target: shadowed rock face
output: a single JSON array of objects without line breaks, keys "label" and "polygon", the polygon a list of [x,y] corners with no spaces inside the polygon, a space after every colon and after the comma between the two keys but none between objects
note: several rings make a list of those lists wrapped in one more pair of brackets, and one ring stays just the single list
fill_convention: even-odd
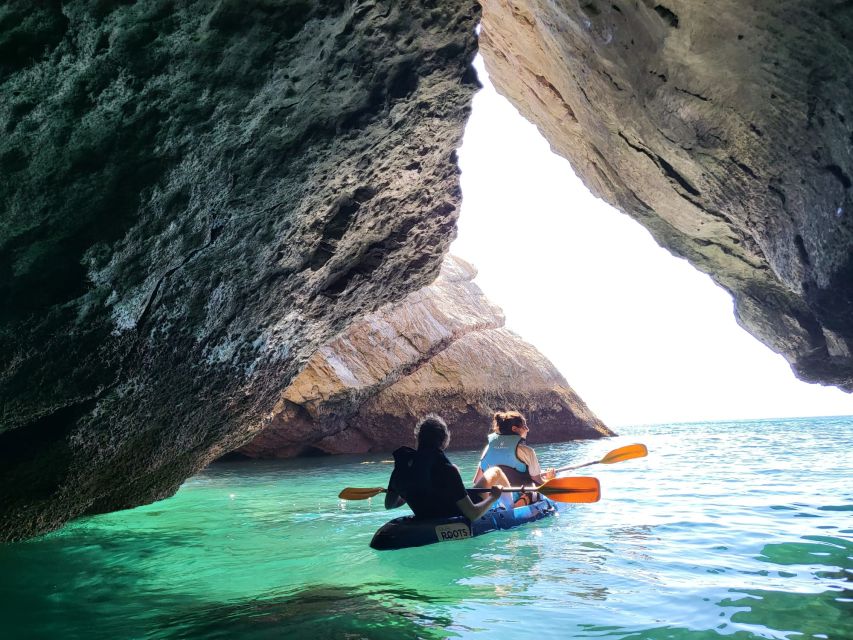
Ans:
[{"label": "shadowed rock face", "polygon": [[484,0],[480,46],[493,82],[547,138],[555,151],[570,160],[574,169],[592,191],[645,225],[661,245],[685,258],[733,294],[739,324],[787,359],[801,379],[853,389],[853,203],[850,192],[853,179],[853,6],[850,2],[783,0],[696,2],[688,0],[640,1],[606,0]]},{"label": "shadowed rock face", "polygon": [[472,448],[483,445],[494,411],[506,409],[522,410],[531,425],[529,441],[537,443],[613,435],[566,383],[565,379],[541,353],[504,327],[504,313],[487,299],[472,281],[477,272],[470,264],[448,255],[436,282],[360,320],[318,351],[283,393],[269,426],[236,452],[248,457],[287,457],[308,453],[354,453],[392,450],[402,444],[411,444],[413,428],[420,416],[437,411],[453,429],[451,447]]},{"label": "shadowed rock face", "polygon": [[[311,353],[355,318],[432,281],[452,234],[460,196],[454,155],[475,83],[470,70],[476,9],[465,2],[307,2],[303,0],[142,0],[132,3],[11,1],[0,10],[0,540],[18,538],[53,529],[76,515],[122,508],[164,497],[207,461],[251,439]],[[482,47],[496,84],[534,122],[595,192],[641,221],[663,245],[691,262],[733,293],[739,322],[788,360],[801,378],[853,389],[853,264],[850,189],[853,182],[850,35],[853,31],[853,4],[834,0],[778,0],[699,2],[486,0]]]},{"label": "shadowed rock face", "polygon": [[455,155],[476,83],[469,66],[475,47],[476,6],[455,2],[165,1],[32,3],[7,1],[0,11],[0,345],[0,539],[17,539],[55,528],[74,516],[128,507],[167,496],[194,470],[245,441],[261,426],[285,386],[315,349],[359,315],[431,282],[454,232],[460,194]]}]

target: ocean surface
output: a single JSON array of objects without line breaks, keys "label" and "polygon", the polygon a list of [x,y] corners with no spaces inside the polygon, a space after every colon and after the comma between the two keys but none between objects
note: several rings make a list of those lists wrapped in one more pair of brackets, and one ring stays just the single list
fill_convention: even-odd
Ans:
[{"label": "ocean surface", "polygon": [[[405,510],[384,511],[381,499],[345,503],[336,497],[344,486],[383,486],[391,469],[387,455],[335,457],[259,463],[219,463],[187,481],[174,497],[145,507],[78,520],[58,532],[27,542],[0,546],[0,638],[312,638],[370,639],[439,638],[573,638],[702,640],[720,638],[853,639],[853,417],[678,424],[623,428],[619,438],[536,447],[544,464],[557,466],[599,459],[611,449],[634,442],[646,443],[650,456],[613,465],[595,465],[582,470],[601,479],[603,498],[598,504],[565,506],[556,517],[511,530],[417,549],[377,552],[367,546],[378,526]],[[474,472],[477,453],[450,451],[466,478]]]}]

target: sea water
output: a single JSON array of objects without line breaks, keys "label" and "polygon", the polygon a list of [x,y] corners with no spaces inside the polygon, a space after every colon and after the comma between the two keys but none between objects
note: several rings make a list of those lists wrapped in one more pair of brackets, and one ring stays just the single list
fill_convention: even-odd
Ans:
[{"label": "sea water", "polygon": [[[650,456],[613,465],[594,465],[582,471],[600,478],[603,494],[600,503],[567,506],[554,518],[471,539],[397,551],[376,552],[367,546],[375,529],[404,510],[385,511],[381,499],[346,503],[336,497],[343,486],[384,486],[391,468],[388,454],[213,465],[187,481],[174,497],[142,508],[77,520],[60,531],[26,542],[0,546],[0,638],[466,638],[749,639],[758,638],[853,639],[853,418],[814,418],[626,427],[617,438],[536,447],[543,464],[557,466],[599,459],[609,450],[635,441],[647,444]],[[450,451],[466,478],[473,474],[477,453]]]}]

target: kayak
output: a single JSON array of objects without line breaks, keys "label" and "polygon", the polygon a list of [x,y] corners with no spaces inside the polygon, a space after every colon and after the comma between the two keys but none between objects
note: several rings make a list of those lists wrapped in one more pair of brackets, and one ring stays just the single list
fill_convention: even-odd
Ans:
[{"label": "kayak", "polygon": [[478,519],[472,522],[463,516],[431,519],[417,519],[414,515],[395,518],[383,525],[374,535],[369,546],[378,550],[388,550],[422,546],[434,543],[463,540],[497,530],[508,529],[554,515],[557,511],[556,505],[550,500],[544,497],[537,502],[512,509],[499,508],[491,509]]}]

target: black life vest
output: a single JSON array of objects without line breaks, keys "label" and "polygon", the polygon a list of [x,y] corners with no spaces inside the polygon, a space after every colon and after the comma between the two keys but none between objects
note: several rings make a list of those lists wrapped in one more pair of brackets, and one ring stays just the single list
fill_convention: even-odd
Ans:
[{"label": "black life vest", "polygon": [[441,487],[437,486],[433,475],[437,466],[452,466],[452,464],[443,452],[438,449],[417,450],[404,446],[394,451],[393,455],[395,462],[392,488],[405,500],[417,517],[442,517],[462,514],[454,503],[447,499]]}]

